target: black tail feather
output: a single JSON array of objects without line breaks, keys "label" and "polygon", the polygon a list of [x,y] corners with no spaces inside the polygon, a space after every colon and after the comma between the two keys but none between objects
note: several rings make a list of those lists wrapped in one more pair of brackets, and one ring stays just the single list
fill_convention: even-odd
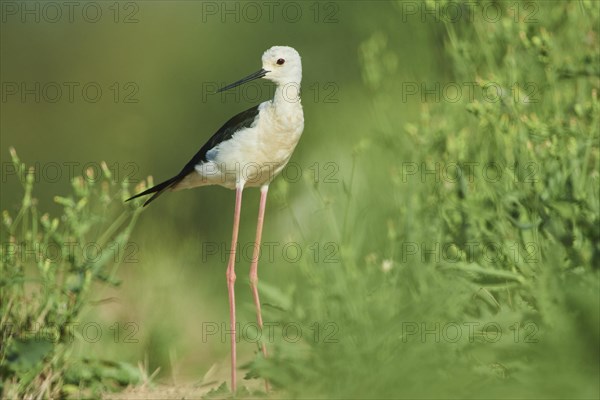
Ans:
[{"label": "black tail feather", "polygon": [[154,186],[150,188],[127,199],[126,202],[145,195],[153,194],[153,196],[148,199],[143,205],[145,207],[159,196],[166,190],[175,184],[180,180],[180,176],[176,176],[172,178]]}]

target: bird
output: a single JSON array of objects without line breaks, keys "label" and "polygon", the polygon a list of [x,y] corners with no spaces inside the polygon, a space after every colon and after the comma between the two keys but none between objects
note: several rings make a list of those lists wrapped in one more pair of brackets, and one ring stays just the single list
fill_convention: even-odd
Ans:
[{"label": "bird", "polygon": [[[235,258],[243,191],[247,187],[260,187],[260,198],[255,240],[250,268],[249,277],[259,328],[263,329],[263,323],[258,288],[258,261],[269,185],[288,163],[304,130],[304,117],[300,94],[302,71],[301,57],[294,48],[287,46],[274,46],[263,52],[261,69],[233,83],[220,88],[217,93],[225,91],[257,79],[263,78],[275,83],[274,97],[235,115],[219,128],[182,169],[173,177],[127,199],[129,201],[143,196],[152,195],[143,203],[144,208],[165,192],[211,185],[219,185],[236,191],[230,255],[226,273],[229,302],[231,342],[231,389],[235,393],[237,387],[236,376],[236,361]],[[262,342],[261,350],[266,359],[268,355],[266,346]],[[270,385],[265,381],[267,392]]]}]

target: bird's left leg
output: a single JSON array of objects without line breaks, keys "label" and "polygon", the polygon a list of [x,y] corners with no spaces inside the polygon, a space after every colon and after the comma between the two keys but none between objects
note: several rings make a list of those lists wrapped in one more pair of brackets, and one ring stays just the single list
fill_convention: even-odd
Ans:
[{"label": "bird's left leg", "polygon": [[227,271],[227,281],[229,298],[230,312],[231,355],[231,381],[232,392],[235,393],[237,388],[236,371],[236,326],[235,303],[235,297],[234,286],[236,278],[235,271],[235,258],[238,239],[239,222],[241,212],[242,194],[244,186],[243,181],[236,186],[236,196],[232,235],[231,248]]},{"label": "bird's left leg", "polygon": [[[257,320],[259,328],[262,332],[263,322],[261,312],[261,307],[257,285],[258,281],[257,271],[259,255],[260,255],[260,248],[266,203],[268,188],[268,184],[261,187],[261,193],[256,235],[249,275],[252,292],[257,314]],[[267,358],[267,351],[265,343],[261,341],[261,349],[265,358]],[[267,392],[269,388],[268,381],[265,381]]]}]

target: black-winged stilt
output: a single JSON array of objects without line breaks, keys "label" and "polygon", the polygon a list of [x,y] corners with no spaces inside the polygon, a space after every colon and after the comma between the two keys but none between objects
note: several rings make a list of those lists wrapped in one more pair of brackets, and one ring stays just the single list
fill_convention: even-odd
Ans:
[{"label": "black-winged stilt", "polygon": [[[235,257],[242,198],[242,192],[245,187],[260,187],[261,195],[255,241],[250,269],[250,283],[256,308],[258,325],[262,330],[263,324],[259,296],[257,286],[257,269],[267,195],[269,184],[288,162],[301,135],[304,127],[303,111],[300,99],[300,86],[302,74],[301,60],[297,50],[286,46],[273,46],[262,55],[262,69],[234,83],[221,88],[219,92],[233,88],[247,82],[263,77],[276,83],[274,98],[240,113],[229,120],[209,139],[177,175],[128,199],[127,201],[146,195],[153,194],[143,205],[146,206],[167,190],[175,190],[210,185],[219,185],[236,190],[236,198],[233,225],[231,250],[226,274],[229,294],[231,338],[232,391],[236,392],[236,324],[234,283],[236,278],[235,271]],[[263,342],[262,347],[263,356],[267,357],[267,350]]]}]

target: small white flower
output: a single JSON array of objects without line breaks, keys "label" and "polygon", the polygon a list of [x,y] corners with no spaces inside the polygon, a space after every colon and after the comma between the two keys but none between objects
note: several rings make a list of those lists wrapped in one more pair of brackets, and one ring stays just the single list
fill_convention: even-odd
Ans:
[{"label": "small white flower", "polygon": [[393,261],[390,259],[386,259],[382,261],[382,263],[381,268],[383,272],[387,272],[391,270],[393,266]]}]

